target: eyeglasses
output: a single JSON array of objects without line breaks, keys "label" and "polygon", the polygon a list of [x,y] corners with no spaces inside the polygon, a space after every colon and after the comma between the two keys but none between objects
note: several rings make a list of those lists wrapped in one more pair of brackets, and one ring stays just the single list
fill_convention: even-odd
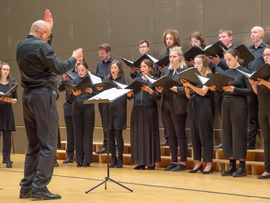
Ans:
[{"label": "eyeglasses", "polygon": [[142,48],[147,48],[147,46],[139,46],[140,50]]}]

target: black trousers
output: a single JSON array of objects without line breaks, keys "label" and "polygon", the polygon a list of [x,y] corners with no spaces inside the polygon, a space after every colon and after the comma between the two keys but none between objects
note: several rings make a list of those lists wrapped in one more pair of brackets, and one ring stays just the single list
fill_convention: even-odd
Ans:
[{"label": "black trousers", "polygon": [[206,97],[202,97],[196,96],[198,97],[191,98],[191,100],[189,100],[188,109],[188,118],[189,122],[192,141],[194,160],[198,160],[201,161],[202,153],[202,148],[203,150],[203,161],[206,162],[212,162],[213,156],[213,120],[210,99]]},{"label": "black trousers", "polygon": [[224,157],[228,158],[232,157],[235,159],[245,159],[247,152],[247,123],[248,109],[247,104],[246,97],[242,96],[234,96],[230,97],[224,97],[222,101],[222,135],[223,151]]},{"label": "black trousers", "polygon": [[22,97],[23,107],[23,113],[26,131],[28,142],[28,150],[25,159],[24,177],[20,183],[21,187],[27,189],[32,189],[32,191],[40,189],[44,189],[48,185],[51,180],[53,173],[55,161],[57,147],[58,131],[58,115],[56,105],[56,92],[52,91],[40,90],[25,90]]},{"label": "black trousers", "polygon": [[248,97],[248,109],[249,127],[249,131],[247,143],[251,146],[255,146],[256,142],[256,138],[259,126],[258,113],[258,102],[257,95],[252,95]]},{"label": "black trousers", "polygon": [[72,111],[74,130],[75,137],[76,161],[78,163],[92,163],[93,140],[93,134],[95,121],[95,117],[94,104],[82,104],[78,105],[73,105],[73,113]]},{"label": "black trousers", "polygon": [[116,156],[116,151],[115,138],[117,142],[118,154],[118,158],[121,159],[123,158],[123,156],[124,142],[122,133],[123,131],[121,130],[110,130],[108,131],[109,135],[108,134],[109,138],[109,149],[111,153],[111,156],[114,157]]},{"label": "black trousers", "polygon": [[75,140],[74,133],[73,122],[72,115],[67,116],[63,117],[65,118],[66,129],[67,137],[67,146],[66,150],[67,158],[69,158],[73,159],[75,146]]},{"label": "black trousers", "polygon": [[3,160],[8,161],[10,161],[11,145],[11,131],[2,131],[3,139]]},{"label": "black trousers", "polygon": [[178,158],[177,157],[178,149],[178,145],[180,149],[180,162],[184,162],[187,161],[187,142],[185,129],[186,125],[186,121],[187,113],[179,114],[174,114],[173,108],[172,110],[171,107],[171,102],[167,100],[164,100],[164,102],[162,110],[163,121],[168,134],[168,139],[171,155],[172,162],[177,162]]},{"label": "black trousers", "polygon": [[264,139],[264,146],[265,164],[265,172],[266,170],[269,174],[270,172],[270,113],[269,109],[265,109],[263,110],[259,110],[259,120],[262,132]]},{"label": "black trousers", "polygon": [[[104,105],[106,104],[100,103],[98,105],[101,118],[103,130],[104,139],[103,142],[103,148],[107,148],[107,143],[108,139],[107,134],[108,134],[107,132],[108,130],[104,127],[107,125],[105,120],[103,119],[106,119],[107,114],[106,111],[104,114]],[[106,115],[104,115],[105,113]]]}]

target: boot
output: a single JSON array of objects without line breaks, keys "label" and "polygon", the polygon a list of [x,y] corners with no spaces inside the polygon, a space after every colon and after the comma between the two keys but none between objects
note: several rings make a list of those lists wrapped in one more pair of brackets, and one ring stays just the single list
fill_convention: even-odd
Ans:
[{"label": "boot", "polygon": [[112,156],[111,163],[109,167],[112,168],[113,168],[117,165],[118,161],[116,156]]},{"label": "boot", "polygon": [[235,159],[231,159],[230,161],[230,165],[228,169],[225,171],[223,171],[221,175],[224,176],[231,176],[236,170],[236,160]]},{"label": "boot", "polygon": [[123,157],[119,157],[118,155],[118,159],[117,163],[116,168],[122,168],[123,166]]},{"label": "boot", "polygon": [[232,176],[235,177],[242,177],[247,176],[246,170],[245,167],[245,161],[240,161],[238,170],[233,173]]}]

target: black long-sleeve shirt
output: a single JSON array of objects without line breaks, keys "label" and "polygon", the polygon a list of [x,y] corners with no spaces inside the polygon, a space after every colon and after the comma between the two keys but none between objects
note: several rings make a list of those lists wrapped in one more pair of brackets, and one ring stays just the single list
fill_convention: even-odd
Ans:
[{"label": "black long-sleeve shirt", "polygon": [[97,64],[96,73],[98,76],[107,77],[109,75],[110,71],[110,65],[113,60],[111,57],[110,57],[107,62],[103,61],[101,61],[101,62]]},{"label": "black long-sleeve shirt", "polygon": [[[145,81],[143,80],[141,76],[137,77],[136,76],[135,80],[147,83],[149,87],[153,90],[153,93],[151,94],[143,90],[141,90],[137,93],[132,95],[132,97],[130,99],[134,98],[134,106],[142,106],[157,107],[157,105],[156,100],[160,99],[160,95],[159,94],[155,89],[155,88],[149,80]],[[156,79],[158,78],[153,78]]]},{"label": "black long-sleeve shirt", "polygon": [[[254,93],[250,84],[246,76],[245,76],[241,73],[235,69],[228,69],[224,71],[223,74],[234,78],[234,81],[229,85],[234,86],[234,91],[232,92],[223,91],[223,97],[227,97],[237,95],[246,96],[254,94]],[[243,68],[245,71],[245,68],[241,66],[240,66],[236,69],[239,69],[243,71]]]},{"label": "black long-sleeve shirt", "polygon": [[71,57],[67,60],[61,62],[56,55],[49,44],[32,35],[28,35],[23,41],[19,43],[17,47],[16,58],[21,74],[21,83],[24,88],[45,88],[57,91],[57,85],[58,83],[56,74],[62,74],[73,68],[77,60],[73,57]]}]

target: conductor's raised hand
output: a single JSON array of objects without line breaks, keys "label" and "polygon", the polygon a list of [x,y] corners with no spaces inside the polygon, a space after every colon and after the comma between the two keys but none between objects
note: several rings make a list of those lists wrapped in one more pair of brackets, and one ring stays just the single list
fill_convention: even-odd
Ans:
[{"label": "conductor's raised hand", "polygon": [[54,28],[53,27],[53,20],[51,12],[47,9],[46,8],[44,15],[44,21],[48,23],[50,25],[50,29]]},{"label": "conductor's raised hand", "polygon": [[74,50],[72,56],[72,57],[76,58],[77,62],[79,60],[83,60],[83,49],[81,48],[77,48],[79,49]]}]

